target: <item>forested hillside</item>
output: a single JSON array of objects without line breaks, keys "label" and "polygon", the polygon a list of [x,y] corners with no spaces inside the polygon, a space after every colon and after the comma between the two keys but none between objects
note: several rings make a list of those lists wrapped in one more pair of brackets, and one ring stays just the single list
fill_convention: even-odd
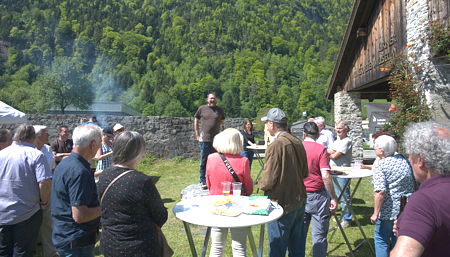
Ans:
[{"label": "forested hillside", "polygon": [[43,112],[51,105],[63,110],[71,100],[75,104],[81,106],[88,104],[93,100],[114,100],[129,104],[145,115],[180,116],[192,116],[199,105],[205,103],[205,94],[209,91],[216,91],[228,117],[254,117],[264,108],[276,106],[285,110],[291,121],[300,118],[302,111],[307,110],[312,115],[328,115],[331,105],[324,95],[349,15],[353,0],[75,0],[0,0],[0,99],[5,102],[26,112]]}]

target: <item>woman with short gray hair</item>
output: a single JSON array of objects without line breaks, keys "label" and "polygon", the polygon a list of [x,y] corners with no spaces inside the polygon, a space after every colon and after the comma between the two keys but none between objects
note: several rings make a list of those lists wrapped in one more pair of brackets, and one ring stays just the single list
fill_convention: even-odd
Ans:
[{"label": "woman with short gray hair", "polygon": [[373,214],[370,218],[371,223],[375,225],[374,238],[376,254],[377,257],[384,256],[389,256],[389,252],[395,246],[396,238],[392,230],[394,220],[396,220],[400,210],[400,198],[403,196],[409,197],[414,191],[414,179],[412,170],[408,161],[405,157],[399,154],[395,154],[397,146],[395,139],[387,135],[383,135],[378,137],[375,141],[374,147],[376,154],[380,159],[374,167],[373,181],[374,189],[374,210]]},{"label": "woman with short gray hair", "polygon": [[98,193],[101,200],[101,215],[102,231],[100,243],[100,248],[105,257],[110,256],[162,256],[163,249],[159,239],[160,237],[159,231],[162,226],[167,220],[168,216],[167,209],[165,208],[159,193],[151,177],[144,174],[136,170],[136,167],[143,158],[145,154],[145,142],[143,136],[137,132],[131,131],[125,131],[116,138],[113,145],[114,149],[112,158],[114,165],[104,170],[98,184]]}]

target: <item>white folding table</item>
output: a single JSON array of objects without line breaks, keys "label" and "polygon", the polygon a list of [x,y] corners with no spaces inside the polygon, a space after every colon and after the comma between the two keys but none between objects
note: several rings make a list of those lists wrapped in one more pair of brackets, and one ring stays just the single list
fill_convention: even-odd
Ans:
[{"label": "white folding table", "polygon": [[[356,250],[365,243],[367,243],[373,255],[375,256],[374,250],[369,240],[366,236],[355,214],[351,204],[351,201],[357,191],[361,181],[363,178],[372,177],[373,175],[372,170],[366,169],[356,169],[348,170],[348,167],[334,167],[333,170],[340,172],[344,172],[347,174],[337,175],[332,175],[333,180],[335,185],[339,188],[341,193],[338,197],[338,203],[342,197],[346,203],[346,208],[342,212],[344,213],[347,208],[349,209],[359,229],[362,236],[363,236],[363,240],[353,249],[352,248],[345,233],[345,232],[340,223],[341,223],[342,217],[339,219],[335,212],[332,214],[343,237],[347,246],[350,251],[350,255],[354,257],[353,251]],[[345,196],[344,192],[350,185],[351,179],[358,179],[356,184],[353,189],[350,195],[350,200]],[[348,179],[343,188],[340,188],[340,186],[336,179],[337,178],[346,178]],[[330,238],[330,242],[333,237],[335,232],[335,231],[334,231]]]},{"label": "white folding table", "polygon": [[211,227],[227,228],[246,227],[260,225],[260,236],[258,252],[256,256],[256,247],[251,229],[250,230],[248,236],[253,255],[254,256],[263,257],[264,229],[264,225],[269,222],[279,219],[283,214],[283,208],[274,202],[271,202],[271,206],[269,215],[248,215],[243,213],[235,217],[224,216],[213,214],[211,210],[206,205],[219,197],[214,195],[212,196],[196,197],[191,200],[183,201],[176,204],[173,209],[173,213],[178,219],[182,220],[189,243],[191,251],[193,257],[198,257],[189,224],[192,224],[207,227],[201,255],[203,257],[206,255],[211,229]]}]

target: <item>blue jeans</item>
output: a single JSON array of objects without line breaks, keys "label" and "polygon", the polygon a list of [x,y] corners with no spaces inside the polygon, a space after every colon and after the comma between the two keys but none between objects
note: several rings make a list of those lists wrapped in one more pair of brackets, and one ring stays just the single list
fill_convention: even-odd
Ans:
[{"label": "blue jeans", "polygon": [[397,238],[394,234],[392,230],[394,221],[390,220],[377,220],[375,224],[374,239],[375,248],[376,256],[379,257],[388,257],[391,250],[394,248]]},{"label": "blue jeans", "polygon": [[304,239],[305,235],[304,228],[304,216],[305,206],[304,204],[299,208],[297,209],[285,214],[279,219],[275,221],[268,223],[269,252],[268,256],[272,257],[276,257],[285,256],[287,249],[289,252],[289,257],[305,256],[305,244],[306,240]]},{"label": "blue jeans", "polygon": [[254,152],[250,150],[244,150],[240,155],[244,157],[248,158],[250,167],[251,168],[252,163],[254,156]]},{"label": "blue jeans", "polygon": [[305,208],[305,218],[304,222],[305,226],[305,233],[304,237],[305,243],[301,243],[305,245],[310,222],[312,225],[312,257],[327,257],[327,246],[328,248],[327,236],[329,227],[330,217],[330,199],[326,190],[325,189],[321,191],[314,193],[307,193],[307,202]]},{"label": "blue jeans", "polygon": [[0,225],[0,256],[30,257],[33,256],[33,252],[36,246],[38,235],[39,229],[41,225],[42,221],[42,212],[43,211],[39,210],[28,219],[19,223],[11,225]]},{"label": "blue jeans", "polygon": [[200,177],[199,182],[204,183],[206,183],[206,168],[207,158],[209,154],[216,152],[212,145],[212,142],[199,142],[200,154]]},{"label": "blue jeans", "polygon": [[[343,215],[343,219],[350,222],[352,220],[352,216],[351,212],[349,208],[345,209],[346,206],[346,202],[344,198],[345,195],[346,200],[347,199],[350,200],[350,184],[343,193],[345,194],[341,197],[340,202],[342,213],[345,210],[345,213],[341,214]],[[344,178],[336,178],[336,179],[339,184],[340,188],[343,188],[345,185],[348,179]],[[336,184],[334,186],[336,193],[337,197],[338,196],[341,194],[341,189],[340,191]]]},{"label": "blue jeans", "polygon": [[57,249],[58,252],[61,257],[94,257],[94,246],[90,246],[88,247],[87,247],[72,249],[67,250]]}]

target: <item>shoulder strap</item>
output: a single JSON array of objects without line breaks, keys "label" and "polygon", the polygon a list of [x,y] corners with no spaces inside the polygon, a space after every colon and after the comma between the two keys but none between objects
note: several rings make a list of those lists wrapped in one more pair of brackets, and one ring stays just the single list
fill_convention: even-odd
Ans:
[{"label": "shoulder strap", "polygon": [[103,193],[100,201],[100,205],[101,205],[105,195],[111,186],[119,179],[130,172],[134,171],[132,170],[128,170],[124,172],[116,177],[116,178],[112,180]]},{"label": "shoulder strap", "polygon": [[[236,182],[241,182],[239,178],[233,169],[224,155],[225,154],[219,153],[219,155],[223,161],[228,170],[233,177]],[[247,195],[243,184],[242,186],[242,191],[244,195]]]}]

